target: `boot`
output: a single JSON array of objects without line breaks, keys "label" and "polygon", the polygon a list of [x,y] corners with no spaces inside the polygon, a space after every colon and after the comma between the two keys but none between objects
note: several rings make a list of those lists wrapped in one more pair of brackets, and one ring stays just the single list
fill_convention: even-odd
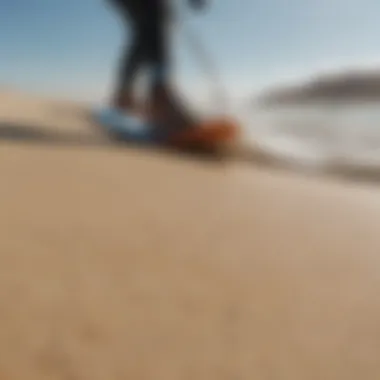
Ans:
[{"label": "boot", "polygon": [[135,112],[137,108],[135,101],[133,97],[133,96],[128,93],[122,93],[115,96],[115,97],[112,102],[112,106],[117,109],[121,111],[130,112]]},{"label": "boot", "polygon": [[178,98],[169,90],[168,86],[160,84],[155,86],[151,95],[148,107],[148,116],[151,121],[165,132],[169,133],[173,132],[173,133],[181,131],[185,129],[192,128],[197,124],[196,119],[190,115]]}]

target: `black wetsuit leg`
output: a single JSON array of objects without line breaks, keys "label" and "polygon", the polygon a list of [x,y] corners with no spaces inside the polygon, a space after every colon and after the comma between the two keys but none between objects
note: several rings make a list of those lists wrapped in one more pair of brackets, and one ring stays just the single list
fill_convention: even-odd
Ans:
[{"label": "black wetsuit leg", "polygon": [[122,57],[119,78],[119,92],[131,91],[135,78],[142,68],[147,65],[151,66],[153,70],[154,80],[165,80],[168,71],[169,63],[168,47],[167,38],[168,10],[164,0],[112,0],[121,14],[123,19],[130,28],[132,32],[132,42],[126,49]]}]

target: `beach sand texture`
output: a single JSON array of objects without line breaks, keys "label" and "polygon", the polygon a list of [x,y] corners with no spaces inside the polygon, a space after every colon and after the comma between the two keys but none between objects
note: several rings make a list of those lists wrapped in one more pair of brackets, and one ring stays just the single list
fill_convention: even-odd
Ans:
[{"label": "beach sand texture", "polygon": [[103,140],[91,126],[80,106],[3,91],[0,98],[0,378],[6,380],[59,379],[76,380],[137,379],[146,380],[242,380],[371,380],[380,378],[380,233],[380,199],[376,188],[308,177],[231,162],[224,165],[112,145]]}]

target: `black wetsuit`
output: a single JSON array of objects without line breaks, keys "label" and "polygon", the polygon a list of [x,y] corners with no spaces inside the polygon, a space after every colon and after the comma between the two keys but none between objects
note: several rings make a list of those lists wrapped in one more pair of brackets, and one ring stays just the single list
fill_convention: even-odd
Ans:
[{"label": "black wetsuit", "polygon": [[169,17],[169,8],[166,0],[110,0],[120,12],[122,16],[132,33],[131,45],[127,47],[125,52],[122,57],[119,80],[119,85],[125,91],[129,91],[138,70],[144,65],[148,65],[157,70],[159,70],[163,73],[168,70],[169,61],[166,31]]},{"label": "black wetsuit", "polygon": [[[137,72],[144,65],[149,65],[153,70],[153,80],[160,80],[165,81],[169,71],[170,60],[169,55],[167,32],[168,22],[171,16],[171,12],[170,5],[168,0],[108,0],[119,10],[125,22],[130,28],[132,32],[132,43],[126,50],[122,58],[119,80],[119,93],[129,91]],[[188,0],[195,6],[201,6],[205,0]]]}]

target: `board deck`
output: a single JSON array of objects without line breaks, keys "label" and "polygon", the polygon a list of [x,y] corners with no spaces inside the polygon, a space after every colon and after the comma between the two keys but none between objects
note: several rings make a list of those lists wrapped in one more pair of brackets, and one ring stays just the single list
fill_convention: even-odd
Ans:
[{"label": "board deck", "polygon": [[109,108],[103,108],[105,109],[95,110],[94,114],[94,118],[98,125],[113,137],[122,140],[139,143],[150,144],[159,144],[160,142],[154,131],[154,127],[137,116],[125,114]]},{"label": "board deck", "polygon": [[[105,108],[94,111],[94,117],[97,124],[112,138],[122,142],[154,146],[194,152],[220,153],[221,147],[227,141],[232,141],[236,127],[233,123],[219,120],[213,120],[205,122],[202,126],[186,131],[177,137],[158,135],[159,128],[155,128],[155,126],[146,122],[141,118],[118,111],[111,108]],[[185,133],[188,133],[187,137]]]}]

